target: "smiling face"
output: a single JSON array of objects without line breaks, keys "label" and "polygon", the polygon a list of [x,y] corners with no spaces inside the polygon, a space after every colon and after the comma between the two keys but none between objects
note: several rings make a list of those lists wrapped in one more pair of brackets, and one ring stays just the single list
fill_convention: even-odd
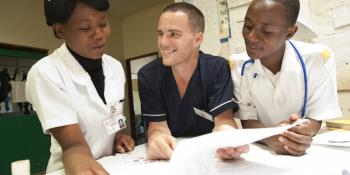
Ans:
[{"label": "smiling face", "polygon": [[172,12],[168,11],[163,13],[160,17],[158,25],[158,47],[163,57],[163,64],[167,66],[175,66],[184,63],[197,56],[199,51],[199,47],[203,39],[203,32],[197,32],[193,29],[192,29],[190,24],[188,18],[187,14],[181,11]]},{"label": "smiling face", "polygon": [[106,43],[111,33],[111,31],[107,14],[103,11],[99,11],[86,5],[82,3],[78,2],[76,6],[72,15],[67,22],[63,24],[57,23],[53,25],[54,29],[59,37],[63,38],[69,47],[73,50],[80,55],[89,59],[97,59],[101,58],[104,52]]},{"label": "smiling face", "polygon": [[242,32],[246,47],[247,52],[250,57],[255,59],[278,58],[282,59],[284,51],[285,45],[285,41],[293,36],[297,30],[296,26],[291,24],[286,15],[284,7],[280,3],[268,0],[254,0],[249,7],[247,12],[245,18],[244,24]]}]

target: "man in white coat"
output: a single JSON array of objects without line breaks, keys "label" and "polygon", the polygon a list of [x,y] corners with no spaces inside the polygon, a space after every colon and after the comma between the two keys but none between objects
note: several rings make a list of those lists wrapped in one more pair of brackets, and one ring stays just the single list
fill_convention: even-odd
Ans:
[{"label": "man in white coat", "polygon": [[303,155],[312,142],[312,137],[317,133],[320,128],[322,120],[342,116],[338,103],[337,95],[335,63],[333,59],[333,53],[325,46],[294,41],[289,40],[297,31],[296,21],[299,13],[300,5],[299,0],[254,0],[249,7],[244,20],[244,24],[242,32],[245,42],[247,52],[239,55],[232,55],[230,61],[232,76],[235,85],[235,93],[240,109],[236,114],[242,121],[243,128],[257,128],[270,127],[286,123],[290,123],[300,118],[308,118],[308,122],[299,125],[279,135],[264,139],[258,142],[265,144],[279,154]]}]

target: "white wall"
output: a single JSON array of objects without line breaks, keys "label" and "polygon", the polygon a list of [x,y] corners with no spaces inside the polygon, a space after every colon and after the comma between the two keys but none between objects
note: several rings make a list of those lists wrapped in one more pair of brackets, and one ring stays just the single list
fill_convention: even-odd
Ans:
[{"label": "white wall", "polygon": [[123,19],[124,49],[124,56],[126,59],[158,51],[157,44],[157,32],[158,20],[162,10],[169,3],[167,2],[156,5],[153,7],[128,16]]},{"label": "white wall", "polygon": [[1,0],[0,7],[0,21],[1,25],[0,30],[0,42],[34,47],[49,49],[55,48],[59,46],[60,41],[54,37],[50,28],[46,26],[43,9],[43,1],[36,0],[34,1],[21,1],[5,0]]}]

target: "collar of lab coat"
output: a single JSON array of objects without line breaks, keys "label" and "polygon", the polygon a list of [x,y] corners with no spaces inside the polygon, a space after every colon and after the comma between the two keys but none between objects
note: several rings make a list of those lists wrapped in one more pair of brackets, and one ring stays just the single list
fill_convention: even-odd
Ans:
[{"label": "collar of lab coat", "polygon": [[282,62],[281,71],[281,73],[286,72],[297,70],[298,70],[301,65],[299,64],[301,64],[298,57],[290,43],[287,40],[285,43],[285,50]]},{"label": "collar of lab coat", "polygon": [[[66,45],[66,43],[63,43],[60,48],[57,49],[57,52],[60,56],[69,70],[69,73],[73,80],[77,83],[85,86],[91,83],[91,79],[89,75],[80,64],[69,51]],[[104,54],[102,57],[102,63],[105,79],[108,79],[114,76],[115,72],[107,65],[109,64],[105,64],[104,58]]]},{"label": "collar of lab coat", "polygon": [[[285,51],[283,57],[281,68],[280,72],[282,73],[291,71],[298,70],[300,66],[300,63],[296,53],[288,41],[286,41],[285,44]],[[261,63],[260,59],[255,59],[254,67],[253,70],[253,74],[256,73],[260,76],[265,74],[264,71],[263,66]]]},{"label": "collar of lab coat", "polygon": [[253,76],[255,73],[259,76],[264,75],[263,65],[262,64],[260,60],[261,59],[256,59],[253,61],[255,61],[253,65],[252,64],[253,68]]}]

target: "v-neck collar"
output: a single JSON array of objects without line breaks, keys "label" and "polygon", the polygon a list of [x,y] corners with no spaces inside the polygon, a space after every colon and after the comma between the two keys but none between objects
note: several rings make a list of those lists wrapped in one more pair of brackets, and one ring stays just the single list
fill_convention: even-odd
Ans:
[{"label": "v-neck collar", "polygon": [[194,82],[196,77],[199,77],[200,79],[200,73],[199,75],[200,70],[199,66],[200,64],[200,60],[199,58],[195,69],[189,81],[184,94],[182,98],[181,98],[179,90],[177,86],[175,78],[173,73],[171,67],[167,67],[167,72],[169,76],[170,83],[169,86],[171,86],[173,89],[174,87],[173,91],[176,94],[175,97],[178,103],[176,103],[181,105],[182,101],[184,101],[187,97],[190,90],[191,92],[192,87],[194,86],[193,82]]}]

